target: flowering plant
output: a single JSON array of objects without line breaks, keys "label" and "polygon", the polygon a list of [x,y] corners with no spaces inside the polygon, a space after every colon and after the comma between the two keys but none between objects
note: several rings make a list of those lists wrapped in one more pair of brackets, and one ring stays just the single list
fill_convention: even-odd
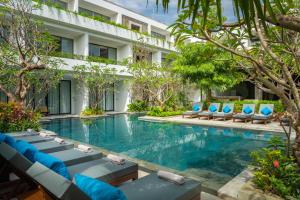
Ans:
[{"label": "flowering plant", "polygon": [[14,103],[10,102],[12,103],[0,103],[0,131],[3,132],[9,132],[22,131],[30,128],[31,129],[37,130],[41,127],[40,126],[39,122],[40,114],[32,111],[32,110],[24,108],[23,106],[17,103]]},{"label": "flowering plant", "polygon": [[[286,155],[284,148],[279,147],[283,145],[272,145],[267,148],[264,148],[260,151],[252,152],[251,155],[253,159],[253,163],[256,167],[253,180],[257,187],[267,192],[271,192],[280,196],[286,199],[300,199],[300,168],[296,163],[294,157]],[[270,143],[274,142],[275,140],[278,141],[278,138],[273,138]]]}]

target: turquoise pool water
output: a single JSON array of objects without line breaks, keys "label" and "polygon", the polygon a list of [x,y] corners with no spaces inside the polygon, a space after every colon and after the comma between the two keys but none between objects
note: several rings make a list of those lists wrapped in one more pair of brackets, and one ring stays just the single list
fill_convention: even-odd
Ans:
[{"label": "turquoise pool water", "polygon": [[128,155],[128,156],[143,160],[163,166],[205,177],[209,179],[218,177],[221,181],[225,182],[242,171],[250,163],[250,152],[267,146],[267,142],[271,137],[271,133],[265,132],[253,131],[225,128],[218,128],[193,125],[182,125],[170,123],[163,123],[140,121],[137,115],[123,115],[118,115],[88,120],[81,120],[77,118],[57,119],[43,124],[43,128],[57,132],[61,136],[93,145],[112,151]]}]

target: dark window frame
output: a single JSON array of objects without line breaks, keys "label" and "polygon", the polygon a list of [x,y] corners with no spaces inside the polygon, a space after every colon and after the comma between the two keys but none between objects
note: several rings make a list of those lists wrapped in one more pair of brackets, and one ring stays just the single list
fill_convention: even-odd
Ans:
[{"label": "dark window frame", "polygon": [[[118,53],[117,48],[107,46],[103,45],[101,45],[93,43],[89,43],[89,56],[93,56],[91,55],[90,54],[90,45],[94,45],[99,47],[103,47],[107,48],[107,53],[108,51],[107,55],[109,55],[109,53],[108,49],[110,48],[111,49],[115,49],[116,54],[115,57],[116,57],[115,61],[117,61],[118,55]],[[106,57],[101,57],[100,51],[99,49],[99,54],[100,56],[97,57],[105,58]],[[107,58],[108,59],[114,60],[115,59]]]}]

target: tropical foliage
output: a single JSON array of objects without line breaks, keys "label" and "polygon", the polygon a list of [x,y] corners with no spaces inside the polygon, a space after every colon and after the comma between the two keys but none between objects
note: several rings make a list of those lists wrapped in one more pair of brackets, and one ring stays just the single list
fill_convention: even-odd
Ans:
[{"label": "tropical foliage", "polygon": [[188,44],[179,46],[179,54],[174,54],[173,70],[182,76],[183,80],[189,80],[197,84],[203,90],[207,91],[207,99],[211,99],[211,90],[220,91],[224,91],[234,86],[240,82],[244,79],[245,75],[236,68],[236,64],[232,58],[231,54],[211,44],[207,43],[192,43]]},{"label": "tropical foliage", "polygon": [[87,108],[85,109],[81,112],[82,117],[83,116],[90,116],[101,115],[103,114],[103,110],[98,108]]},{"label": "tropical foliage", "polygon": [[[222,4],[221,0],[210,1],[198,0],[186,1],[178,0],[181,12],[177,21],[172,26],[172,31],[176,38],[176,42],[181,42],[191,37],[197,38],[203,41],[207,41],[224,50],[232,54],[240,69],[247,73],[247,79],[254,82],[256,86],[266,92],[275,94],[279,97],[285,106],[293,126],[297,133],[295,141],[294,152],[298,162],[300,163],[300,100],[298,79],[300,60],[300,13],[298,0],[280,1],[262,1],[250,0],[248,1],[236,0],[234,2],[236,13],[238,20],[234,23],[227,24],[226,19],[220,20],[223,18],[221,10]],[[167,7],[169,0],[162,0],[164,7]]]},{"label": "tropical foliage", "polygon": [[107,65],[101,65],[99,64],[90,63],[86,65],[78,65],[73,68],[75,72],[74,74],[74,78],[83,83],[82,87],[85,87],[89,89],[90,105],[91,109],[102,109],[103,101],[105,92],[112,91],[114,91],[114,87],[112,86],[118,79],[117,75],[116,74],[116,70]]},{"label": "tropical foliage", "polygon": [[0,132],[12,132],[23,131],[29,129],[39,130],[40,128],[39,120],[40,118],[40,114],[32,111],[33,110],[27,109],[23,109],[25,108],[21,105],[16,103],[7,103],[9,104],[4,103],[0,103]]},{"label": "tropical foliage", "polygon": [[33,90],[33,86],[36,93],[40,93],[42,92],[46,94],[47,90],[56,85],[63,76],[63,72],[58,69],[63,62],[59,59],[52,59],[48,56],[56,49],[57,45],[53,37],[50,36],[46,31],[42,23],[34,19],[31,14],[34,8],[31,3],[31,1],[25,0],[16,1],[12,0],[1,0],[0,19],[0,54],[1,58],[0,63],[0,89],[5,95],[9,97],[10,101],[18,102],[24,105],[29,92]]},{"label": "tropical foliage", "polygon": [[140,112],[147,111],[148,109],[148,107],[147,102],[141,100],[137,100],[133,102],[128,105],[128,111],[131,112]]},{"label": "tropical foliage", "polygon": [[286,199],[300,199],[300,168],[295,162],[294,158],[290,156],[286,153],[285,145],[281,143],[281,138],[277,138],[275,137],[270,140],[268,148],[265,148],[260,151],[254,152],[252,153],[253,163],[257,168],[255,172],[253,180],[258,187],[263,190],[267,192],[271,192],[281,196]]},{"label": "tropical foliage", "polygon": [[178,115],[180,115],[184,112],[181,110],[174,110],[165,108],[157,107],[152,107],[148,113],[146,114],[150,116],[160,117],[164,117]]}]

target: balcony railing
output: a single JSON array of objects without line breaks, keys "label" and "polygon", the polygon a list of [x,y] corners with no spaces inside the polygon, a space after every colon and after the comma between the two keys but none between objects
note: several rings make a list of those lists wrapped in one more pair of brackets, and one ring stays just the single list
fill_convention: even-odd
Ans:
[{"label": "balcony railing", "polygon": [[45,5],[49,7],[53,8],[77,15],[96,21],[111,25],[116,27],[124,29],[140,35],[141,36],[146,39],[146,41],[150,42],[151,40],[152,45],[157,46],[155,45],[160,46],[163,48],[167,48],[174,51],[175,50],[176,50],[173,43],[164,39],[157,37],[156,37],[152,35],[147,32],[141,32],[129,29],[129,28],[121,24],[116,23],[112,21],[102,18],[98,16],[90,16],[85,13],[81,12],[77,13],[78,12],[73,12],[63,7],[58,4],[54,3],[50,1],[36,0],[32,0],[37,3],[39,4],[37,5]]}]

